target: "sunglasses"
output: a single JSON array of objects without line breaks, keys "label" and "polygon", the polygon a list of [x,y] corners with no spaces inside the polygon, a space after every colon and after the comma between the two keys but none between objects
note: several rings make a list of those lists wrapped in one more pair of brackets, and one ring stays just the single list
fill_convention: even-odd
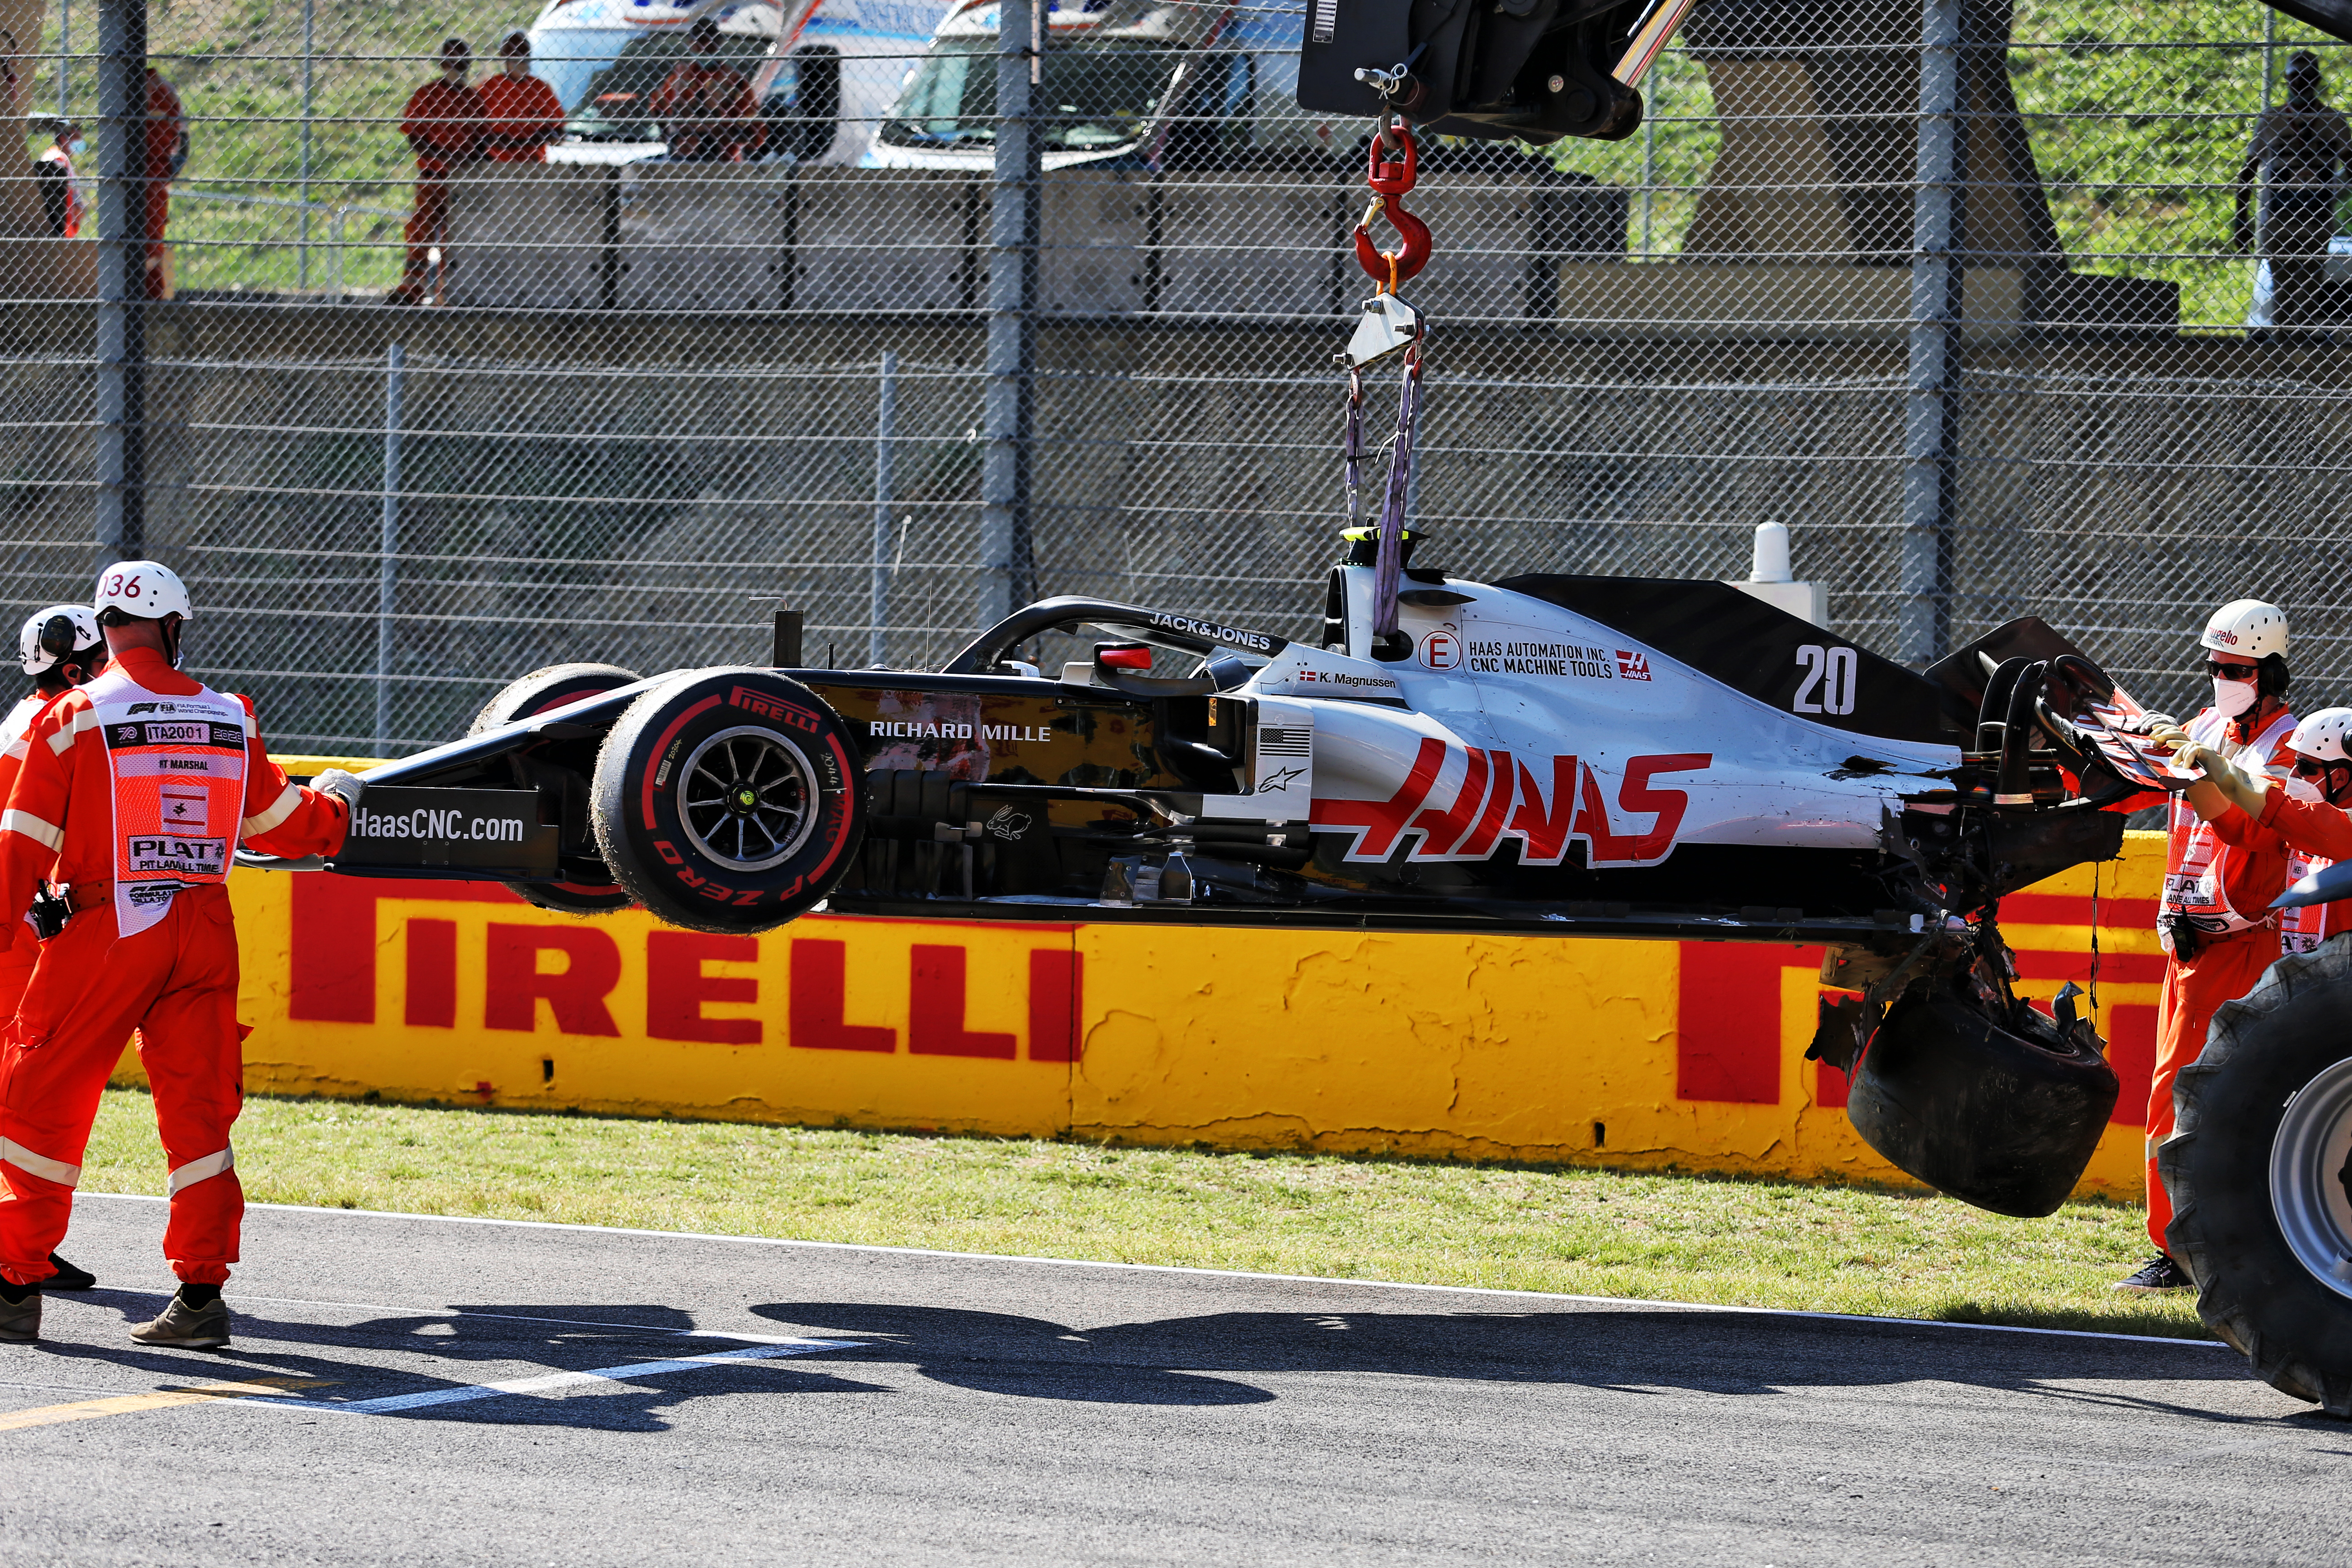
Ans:
[{"label": "sunglasses", "polygon": [[2258,665],[2225,663],[2216,660],[2208,660],[2203,667],[2210,678],[2237,681],[2253,681],[2260,672]]}]

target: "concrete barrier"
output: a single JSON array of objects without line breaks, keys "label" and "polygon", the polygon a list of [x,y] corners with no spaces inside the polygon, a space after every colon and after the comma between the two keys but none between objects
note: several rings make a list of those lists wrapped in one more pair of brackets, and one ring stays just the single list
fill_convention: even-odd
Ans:
[{"label": "concrete barrier", "polygon": [[[594,921],[542,913],[495,885],[242,871],[232,881],[241,936],[247,1089],[259,1092],[1255,1149],[1397,1153],[1901,1182],[1847,1124],[1843,1075],[1801,1058],[1813,1026],[1819,951],[1790,947],[1070,924],[888,921],[815,915],[759,938],[682,933],[635,911]],[[2161,964],[2150,927],[2162,864],[2161,836],[2133,834],[2121,862],[2077,869],[2004,903],[2004,922],[2032,996],[2091,979],[2094,901],[2100,941],[2099,1018],[2126,1090],[2082,1190],[2126,1199],[2143,1195],[2140,1142]]]}]

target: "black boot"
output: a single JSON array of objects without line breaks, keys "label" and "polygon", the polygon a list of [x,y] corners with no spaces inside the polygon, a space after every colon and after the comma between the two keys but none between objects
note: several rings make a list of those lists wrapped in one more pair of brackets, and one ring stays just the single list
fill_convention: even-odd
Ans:
[{"label": "black boot", "polygon": [[95,1289],[97,1282],[96,1277],[89,1271],[72,1264],[53,1251],[47,1258],[56,1272],[39,1283],[39,1288],[45,1291],[57,1290],[77,1291]]}]

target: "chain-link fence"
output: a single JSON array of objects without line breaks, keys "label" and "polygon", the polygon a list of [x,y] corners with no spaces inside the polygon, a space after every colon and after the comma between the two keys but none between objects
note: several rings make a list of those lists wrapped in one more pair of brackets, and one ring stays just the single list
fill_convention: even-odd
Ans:
[{"label": "chain-link fence", "polygon": [[[496,686],[534,666],[589,658],[644,669],[765,657],[773,606],[804,610],[811,662],[936,664],[1008,605],[1046,592],[1094,593],[1300,636],[1315,624],[1341,516],[1339,350],[1369,287],[1351,253],[1370,122],[1303,114],[1294,98],[1303,6],[1200,0],[582,0],[440,14],[330,0],[176,0],[168,5],[0,0],[0,39],[24,150],[0,145],[0,289],[10,614],[84,593],[96,557],[150,553],[183,567],[199,603],[191,668],[257,696],[276,741],[306,750],[407,749],[457,734]],[[1643,83],[1649,115],[1625,141],[1429,144],[1410,206],[1435,230],[1437,258],[1404,291],[1434,321],[1412,505],[1427,563],[1477,578],[1533,570],[1741,577],[1755,523],[1783,521],[1841,631],[1916,661],[2021,612],[2043,614],[2154,700],[2184,699],[2192,628],[2215,602],[2256,594],[2291,608],[2303,703],[2352,695],[2341,428],[2352,428],[2352,256],[2329,260],[2352,138],[2324,102],[2342,48],[2253,3],[2145,7],[1969,0],[1704,0]]]}]

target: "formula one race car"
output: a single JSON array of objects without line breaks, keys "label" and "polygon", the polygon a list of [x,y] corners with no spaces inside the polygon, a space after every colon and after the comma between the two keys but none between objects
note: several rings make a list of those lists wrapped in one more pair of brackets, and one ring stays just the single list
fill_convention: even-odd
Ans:
[{"label": "formula one race car", "polygon": [[[2096,1038],[2063,1001],[2054,1019],[2018,1001],[1994,915],[2003,893],[2119,848],[2122,817],[2100,806],[2133,792],[2074,721],[2111,689],[2092,664],[2039,620],[2016,621],[1919,675],[1722,583],[1551,574],[1479,584],[1408,568],[1394,634],[1371,634],[1372,546],[1360,542],[1333,574],[1314,645],[1164,611],[1074,597],[1036,603],[988,630],[938,671],[747,668],[678,670],[649,680],[607,665],[562,665],[520,679],[488,704],[468,737],[336,784],[353,802],[350,839],[326,869],[345,874],[500,879],[540,906],[586,913],[639,904],[669,923],[711,932],[761,932],[818,905],[861,914],[1744,940],[1827,944],[1842,1003],[1826,1015],[1816,1051],[1855,1073],[1854,1121],[1896,1164],[1967,1200],[2015,1215],[2053,1209],[2085,1165],[2117,1092]],[[1095,626],[1113,633],[1054,677],[1015,658],[1017,648]]]}]

